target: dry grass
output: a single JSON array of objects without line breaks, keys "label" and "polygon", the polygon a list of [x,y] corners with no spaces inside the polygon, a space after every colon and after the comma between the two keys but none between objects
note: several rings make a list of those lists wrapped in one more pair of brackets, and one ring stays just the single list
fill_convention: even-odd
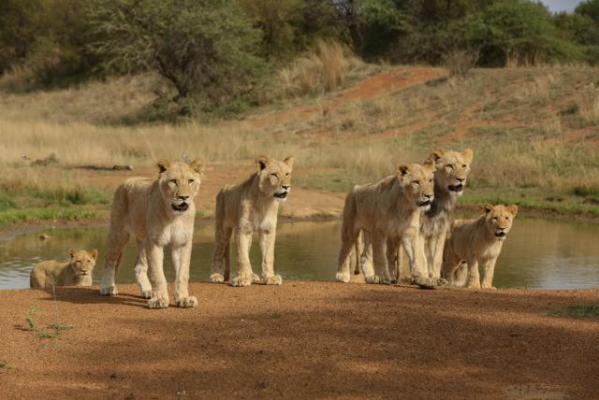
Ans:
[{"label": "dry grass", "polygon": [[[422,161],[433,149],[473,147],[476,153],[471,188],[491,188],[499,193],[528,188],[546,192],[572,192],[582,187],[589,193],[599,192],[599,167],[595,153],[599,147],[599,135],[591,136],[585,141],[571,141],[570,135],[584,124],[591,127],[599,125],[597,106],[599,97],[594,86],[597,69],[573,67],[490,70],[473,70],[467,79],[452,79],[434,84],[417,86],[369,101],[348,103],[309,117],[301,114],[284,122],[257,126],[250,120],[221,122],[213,125],[190,123],[178,125],[108,126],[103,124],[112,114],[123,115],[144,107],[152,98],[141,78],[105,83],[96,83],[74,90],[35,93],[24,95],[0,94],[0,165],[3,169],[0,187],[7,191],[26,193],[34,190],[67,199],[78,198],[72,191],[87,184],[55,167],[51,174],[42,167],[29,168],[31,160],[42,159],[55,154],[62,168],[85,164],[111,165],[116,164],[149,165],[159,158],[180,158],[183,154],[212,163],[233,164],[243,162],[265,153],[277,158],[293,154],[302,173],[301,184],[345,191],[351,184],[375,180],[392,172],[396,162]],[[562,115],[561,110],[570,108],[576,103],[578,112]],[[312,99],[300,99],[300,106],[314,103]]]},{"label": "dry grass", "polygon": [[314,93],[321,93],[333,91],[343,85],[352,71],[365,65],[361,60],[353,55],[340,42],[319,40],[312,51],[294,61],[291,65],[280,70],[278,75],[279,81],[279,89],[284,96],[299,96]]},{"label": "dry grass", "polygon": [[579,115],[587,125],[595,125],[599,124],[599,88],[594,84],[590,84],[583,90],[577,103]]}]

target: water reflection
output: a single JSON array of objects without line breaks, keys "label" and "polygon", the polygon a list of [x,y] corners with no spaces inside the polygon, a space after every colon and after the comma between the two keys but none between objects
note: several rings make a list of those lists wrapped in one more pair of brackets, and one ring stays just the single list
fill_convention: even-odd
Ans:
[{"label": "water reflection", "polygon": [[[517,287],[556,289],[591,288],[599,286],[599,226],[532,219],[518,219],[515,224],[497,264],[495,283],[498,288]],[[302,222],[280,224],[278,236],[275,268],[286,280],[334,280],[337,254],[339,246],[339,222]],[[65,259],[71,248],[99,249],[101,256],[94,274],[94,283],[98,283],[103,265],[106,237],[106,228],[59,229],[49,232],[52,239],[40,242],[38,234],[24,235],[9,241],[0,242],[0,289],[15,288],[27,288],[29,284],[29,271],[39,260],[52,259]],[[208,278],[213,246],[212,226],[210,222],[200,221],[195,233],[191,272],[191,281],[204,281]],[[126,249],[118,276],[118,283],[134,282],[133,268],[136,252],[135,246],[131,244]],[[251,255],[255,271],[260,267],[259,249],[256,242]],[[172,281],[174,276],[169,257],[165,257],[165,270],[168,280]]]}]

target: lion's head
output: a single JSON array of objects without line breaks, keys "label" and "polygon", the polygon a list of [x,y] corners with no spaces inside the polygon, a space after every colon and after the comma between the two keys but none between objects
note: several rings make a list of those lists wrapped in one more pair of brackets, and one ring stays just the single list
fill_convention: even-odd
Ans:
[{"label": "lion's head", "polygon": [[429,209],[434,198],[434,187],[433,176],[435,168],[433,163],[429,160],[422,164],[418,164],[398,165],[397,170],[397,176],[405,194],[416,206],[426,210]]},{"label": "lion's head", "polygon": [[262,194],[268,197],[272,197],[281,202],[286,200],[291,188],[291,175],[293,167],[293,157],[288,157],[281,161],[275,160],[261,155],[256,161],[258,166],[259,188]]},{"label": "lion's head", "polygon": [[176,214],[183,214],[188,210],[199,190],[201,181],[201,175],[203,171],[203,165],[198,161],[193,161],[189,163],[183,162],[173,162],[162,160],[157,163],[159,171],[159,179],[158,181],[161,195],[169,210]]},{"label": "lion's head", "polygon": [[86,276],[91,275],[96,263],[98,255],[98,250],[95,249],[90,252],[83,250],[70,250],[70,267],[76,277],[81,279]]},{"label": "lion's head", "polygon": [[467,149],[461,153],[456,151],[435,151],[430,155],[429,159],[433,161],[436,165],[435,178],[436,185],[449,193],[454,194],[458,196],[462,195],[470,171],[470,167],[473,159],[473,150]]},{"label": "lion's head", "polygon": [[515,205],[508,206],[500,205],[484,205],[485,219],[486,226],[490,234],[497,238],[499,240],[505,240],[512,227],[512,223],[518,212],[518,207]]}]

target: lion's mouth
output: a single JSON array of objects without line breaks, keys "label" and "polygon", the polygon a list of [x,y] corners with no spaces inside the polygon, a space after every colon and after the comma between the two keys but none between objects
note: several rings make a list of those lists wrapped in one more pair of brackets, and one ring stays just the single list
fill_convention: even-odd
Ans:
[{"label": "lion's mouth", "polygon": [[275,198],[282,199],[286,199],[288,195],[288,192],[286,191],[284,192],[276,193],[273,195]]},{"label": "lion's mouth", "polygon": [[462,184],[459,184],[455,185],[449,185],[448,188],[451,191],[456,192],[458,193],[463,191],[464,187],[464,185]]},{"label": "lion's mouth", "polygon": [[181,212],[188,210],[189,206],[189,204],[185,202],[181,202],[183,203],[175,204],[173,203],[171,206],[174,211]]},{"label": "lion's mouth", "polygon": [[506,238],[507,234],[502,230],[497,230],[495,233],[495,235],[498,239],[503,240]]},{"label": "lion's mouth", "polygon": [[432,201],[430,200],[424,200],[422,201],[418,201],[417,203],[418,207],[424,207],[422,208],[430,207],[432,203]]}]

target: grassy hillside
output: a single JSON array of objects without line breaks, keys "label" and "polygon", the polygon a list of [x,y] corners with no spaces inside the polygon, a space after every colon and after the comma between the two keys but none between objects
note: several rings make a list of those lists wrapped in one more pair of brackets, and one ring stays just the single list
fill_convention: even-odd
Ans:
[{"label": "grassy hillside", "polygon": [[[0,164],[4,172],[0,180],[0,223],[26,219],[24,209],[35,208],[37,213],[52,218],[76,217],[63,209],[83,209],[87,218],[93,210],[105,210],[111,196],[106,189],[75,173],[77,166],[129,164],[139,167],[150,166],[157,158],[179,158],[184,154],[202,159],[217,166],[238,165],[264,153],[277,157],[293,154],[297,159],[296,184],[307,188],[331,191],[346,191],[355,183],[371,181],[390,173],[396,161],[421,161],[434,149],[471,147],[476,151],[470,188],[463,202],[508,201],[527,206],[599,216],[599,69],[587,67],[563,67],[488,69],[473,70],[466,79],[449,77],[444,69],[412,67],[370,68],[361,67],[366,78],[356,83],[357,74],[341,89],[325,94],[312,93],[292,100],[282,100],[237,119],[206,123],[195,121],[177,124],[130,125],[122,122],[144,111],[155,98],[149,76],[89,84],[76,89],[19,94],[0,92]],[[50,211],[62,209],[63,216]]]}]

